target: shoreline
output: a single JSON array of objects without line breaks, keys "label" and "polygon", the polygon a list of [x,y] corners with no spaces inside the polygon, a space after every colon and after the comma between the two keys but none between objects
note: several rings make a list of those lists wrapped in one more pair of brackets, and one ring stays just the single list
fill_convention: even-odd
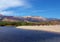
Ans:
[{"label": "shoreline", "polygon": [[60,25],[46,25],[42,26],[43,25],[39,26],[17,26],[16,28],[22,29],[33,30],[38,30],[51,32],[55,32],[60,33]]}]

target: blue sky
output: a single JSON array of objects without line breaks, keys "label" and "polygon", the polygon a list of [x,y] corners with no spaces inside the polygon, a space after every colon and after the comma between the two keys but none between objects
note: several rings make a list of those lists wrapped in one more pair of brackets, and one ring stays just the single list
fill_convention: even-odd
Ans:
[{"label": "blue sky", "polygon": [[51,18],[60,18],[60,0],[0,0],[0,14],[12,16],[41,16]]}]

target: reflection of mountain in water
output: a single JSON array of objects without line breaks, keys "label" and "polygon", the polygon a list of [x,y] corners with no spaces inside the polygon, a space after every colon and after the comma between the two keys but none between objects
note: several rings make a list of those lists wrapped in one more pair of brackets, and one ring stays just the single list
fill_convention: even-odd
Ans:
[{"label": "reflection of mountain in water", "polygon": [[60,42],[60,34],[48,32],[43,31],[39,31],[29,30],[18,29],[14,27],[0,27],[0,42]]}]

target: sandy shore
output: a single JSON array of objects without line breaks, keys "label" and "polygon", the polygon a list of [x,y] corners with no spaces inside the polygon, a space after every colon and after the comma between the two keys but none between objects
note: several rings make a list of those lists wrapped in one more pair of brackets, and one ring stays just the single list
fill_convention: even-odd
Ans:
[{"label": "sandy shore", "polygon": [[49,26],[19,26],[15,28],[18,28],[23,29],[34,30],[38,30],[51,32],[55,32],[60,33],[60,25],[51,25]]}]

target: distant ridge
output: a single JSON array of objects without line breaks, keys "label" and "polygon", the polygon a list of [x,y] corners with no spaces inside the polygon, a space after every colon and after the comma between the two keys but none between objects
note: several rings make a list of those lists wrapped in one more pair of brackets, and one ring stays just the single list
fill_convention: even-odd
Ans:
[{"label": "distant ridge", "polygon": [[7,16],[0,14],[0,21],[5,21],[14,22],[23,21],[28,22],[26,21],[31,22],[41,22],[46,21],[44,22],[49,21],[60,21],[60,19],[54,18],[47,18],[39,16],[22,16],[18,17],[14,16]]},{"label": "distant ridge", "polygon": [[3,16],[1,13],[0,16]]}]

